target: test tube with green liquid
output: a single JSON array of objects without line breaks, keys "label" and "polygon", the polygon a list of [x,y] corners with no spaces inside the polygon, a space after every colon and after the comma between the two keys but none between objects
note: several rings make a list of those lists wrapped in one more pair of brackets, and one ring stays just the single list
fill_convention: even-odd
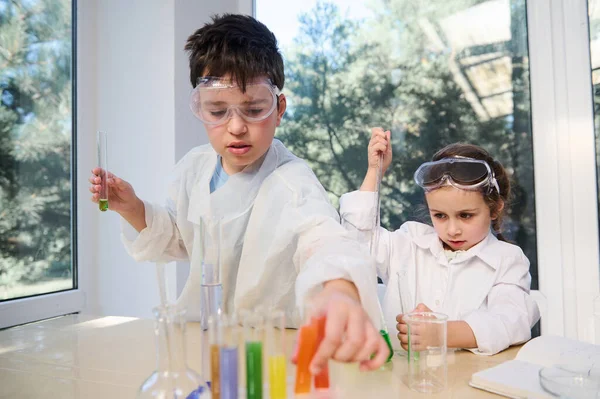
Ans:
[{"label": "test tube with green liquid", "polygon": [[97,135],[97,158],[98,166],[101,170],[100,174],[101,180],[101,189],[99,195],[99,210],[104,212],[108,210],[109,206],[108,199],[108,193],[107,180],[108,176],[107,157],[107,133],[98,130]]},{"label": "test tube with green liquid", "polygon": [[266,320],[265,341],[265,350],[267,357],[269,376],[270,399],[286,399],[286,375],[285,338],[285,315],[283,311],[279,310],[274,310],[269,312]]},{"label": "test tube with green liquid", "polygon": [[245,337],[246,373],[246,385],[247,399],[263,399],[262,355],[263,351],[262,338],[264,327],[264,320],[261,314],[257,312],[250,312],[245,315],[244,323]]}]

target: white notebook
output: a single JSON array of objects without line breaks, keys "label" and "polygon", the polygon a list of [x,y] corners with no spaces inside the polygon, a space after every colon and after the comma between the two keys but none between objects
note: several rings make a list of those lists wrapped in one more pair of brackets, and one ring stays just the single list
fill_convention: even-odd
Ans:
[{"label": "white notebook", "polygon": [[554,399],[557,397],[544,390],[540,383],[539,372],[542,368],[565,363],[571,364],[588,365],[593,364],[593,374],[600,373],[600,346],[555,336],[541,336],[531,340],[520,349],[515,359],[476,373],[471,376],[470,386],[485,390],[511,398],[544,399]]}]

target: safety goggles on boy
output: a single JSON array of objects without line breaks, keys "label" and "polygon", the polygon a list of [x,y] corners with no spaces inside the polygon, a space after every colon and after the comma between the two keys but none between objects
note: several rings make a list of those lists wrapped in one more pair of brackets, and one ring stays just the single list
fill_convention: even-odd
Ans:
[{"label": "safety goggles on boy", "polygon": [[248,123],[263,121],[272,114],[277,105],[279,90],[269,79],[262,79],[247,83],[245,93],[233,82],[229,79],[210,77],[201,77],[191,94],[190,107],[195,116],[207,125],[216,126],[227,122],[235,112]]},{"label": "safety goggles on boy", "polygon": [[482,187],[487,187],[490,193],[493,187],[500,195],[500,190],[493,171],[486,161],[463,157],[454,157],[450,158],[446,158],[433,162],[427,162],[421,165],[414,174],[414,181],[427,192],[438,188],[444,185],[451,185],[457,188],[465,190],[476,190]]}]

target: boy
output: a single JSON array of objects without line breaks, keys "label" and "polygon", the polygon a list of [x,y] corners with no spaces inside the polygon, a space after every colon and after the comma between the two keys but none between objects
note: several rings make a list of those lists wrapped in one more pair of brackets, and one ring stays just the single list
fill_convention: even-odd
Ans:
[{"label": "boy", "polygon": [[[362,369],[374,369],[381,365],[390,352],[362,306],[377,320],[377,299],[371,260],[355,243],[348,239],[324,190],[306,163],[293,155],[273,136],[286,109],[286,97],[280,93],[284,83],[283,63],[273,32],[252,17],[240,15],[222,15],[190,35],[185,48],[190,58],[190,79],[192,84],[191,109],[205,126],[210,143],[193,149],[177,164],[166,207],[151,205],[138,198],[130,184],[109,173],[108,183],[110,208],[120,214],[124,221],[122,238],[129,253],[138,261],[164,262],[191,259],[190,275],[177,304],[185,305],[191,318],[199,318],[203,229],[208,230],[216,217],[220,220],[221,281],[223,285],[224,311],[229,312],[259,307],[284,309],[289,327],[299,327],[300,319],[296,306],[311,295],[327,316],[326,335],[311,365],[315,374],[324,366],[328,358],[344,361],[361,361]],[[100,169],[94,169],[90,182],[93,202],[99,201]]]}]

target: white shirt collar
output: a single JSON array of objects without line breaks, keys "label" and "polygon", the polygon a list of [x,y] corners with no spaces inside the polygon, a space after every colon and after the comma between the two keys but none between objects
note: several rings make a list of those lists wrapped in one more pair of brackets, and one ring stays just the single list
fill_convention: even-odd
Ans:
[{"label": "white shirt collar", "polygon": [[[461,263],[470,259],[476,256],[488,265],[495,270],[500,266],[503,254],[489,247],[498,241],[498,240],[490,230],[488,235],[479,243],[463,253],[456,259],[456,263]],[[422,235],[413,238],[413,242],[418,246],[424,249],[429,249],[434,256],[439,259],[446,259],[442,243],[434,229],[433,232]]]}]

